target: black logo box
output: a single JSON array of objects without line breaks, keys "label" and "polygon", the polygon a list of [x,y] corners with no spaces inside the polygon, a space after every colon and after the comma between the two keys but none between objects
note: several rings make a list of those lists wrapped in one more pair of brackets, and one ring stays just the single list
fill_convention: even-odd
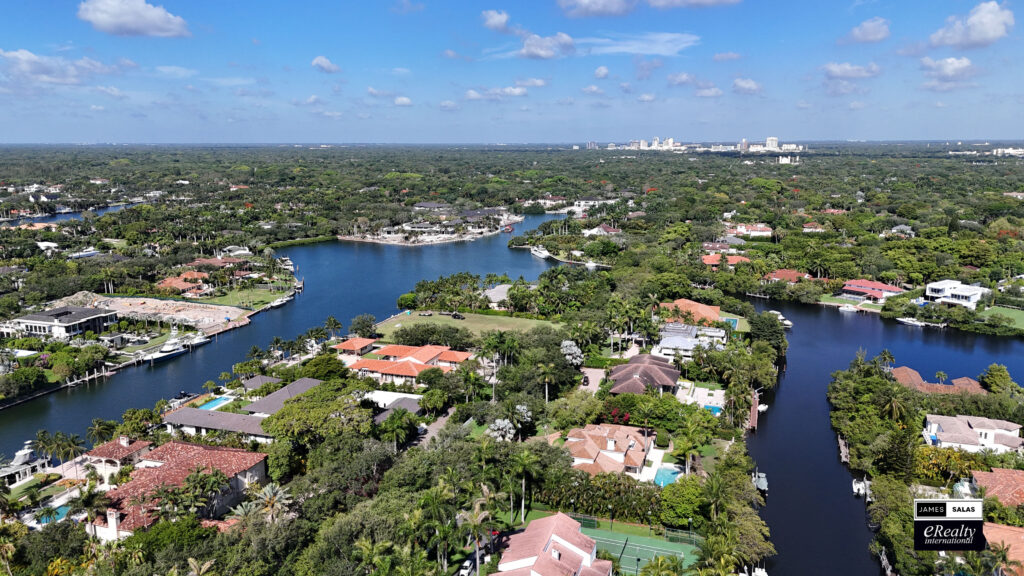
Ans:
[{"label": "black logo box", "polygon": [[917,518],[946,518],[946,502],[915,502]]},{"label": "black logo box", "polygon": [[987,545],[983,532],[983,520],[916,520],[914,524],[914,550],[947,551],[983,551]]}]

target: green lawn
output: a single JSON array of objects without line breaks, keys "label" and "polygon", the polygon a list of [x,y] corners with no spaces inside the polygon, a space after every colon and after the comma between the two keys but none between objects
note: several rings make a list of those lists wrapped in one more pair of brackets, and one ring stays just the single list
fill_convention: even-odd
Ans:
[{"label": "green lawn", "polygon": [[984,318],[995,314],[999,314],[1011,318],[1016,328],[1024,328],[1024,311],[996,306],[985,309],[977,315]]},{"label": "green lawn", "polygon": [[750,331],[750,327],[749,323],[746,319],[741,316],[722,312],[719,317],[729,319],[729,318],[737,320],[737,326],[735,329],[736,332],[745,333]]},{"label": "green lawn", "polygon": [[[9,501],[16,501],[24,496],[25,492],[32,487],[40,485],[38,479],[34,479],[15,488],[14,488],[8,496]],[[54,483],[40,491],[41,496],[44,500],[49,497],[62,492],[64,489]]]},{"label": "green lawn", "polygon": [[875,304],[866,302],[859,305],[861,308],[881,311],[884,306],[880,304]]},{"label": "green lawn", "polygon": [[694,386],[699,387],[710,390],[724,390],[723,386],[719,383],[709,382],[694,382]]},{"label": "green lawn", "polygon": [[211,298],[206,298],[196,301],[205,303],[250,308],[259,308],[285,295],[286,292],[264,290],[262,289],[246,289],[244,290],[233,290],[224,295]]},{"label": "green lawn", "polygon": [[432,316],[419,316],[415,310],[410,314],[403,314],[382,322],[377,328],[383,335],[382,340],[386,342],[391,340],[393,333],[400,327],[426,323],[432,323],[466,328],[477,335],[490,330],[511,331],[527,331],[538,326],[553,326],[557,325],[548,321],[466,313],[464,320],[456,320],[448,316],[443,316],[435,312]]}]

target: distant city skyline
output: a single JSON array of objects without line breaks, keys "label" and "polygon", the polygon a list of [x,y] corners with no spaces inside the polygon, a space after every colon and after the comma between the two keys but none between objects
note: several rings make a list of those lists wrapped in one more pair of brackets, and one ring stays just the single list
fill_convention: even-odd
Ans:
[{"label": "distant city skyline", "polygon": [[950,0],[851,0],[842,4],[794,0],[783,5],[751,0],[539,0],[529,3],[422,0],[393,0],[365,3],[314,0],[297,3],[166,0],[86,0],[78,2],[7,3],[0,11],[9,26],[0,42],[0,144],[33,143],[546,143],[627,142],[641,135],[670,135],[678,142],[756,142],[777,134],[787,142],[862,140],[1020,140],[1024,134],[1024,75],[1017,55],[1024,51],[1010,2]]}]

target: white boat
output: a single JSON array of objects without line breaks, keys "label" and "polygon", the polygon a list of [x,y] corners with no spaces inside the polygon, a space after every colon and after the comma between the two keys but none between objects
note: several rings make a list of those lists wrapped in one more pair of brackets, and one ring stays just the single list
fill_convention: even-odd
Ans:
[{"label": "white boat", "polygon": [[758,407],[758,411],[759,413],[763,413],[767,411],[770,405],[766,404],[759,404]]},{"label": "white boat", "polygon": [[547,251],[545,247],[541,245],[538,245],[531,248],[530,253],[534,256],[543,259],[547,259],[551,257],[550,251]]},{"label": "white boat", "polygon": [[144,361],[157,362],[185,354],[188,350],[178,338],[170,338],[155,352],[149,354],[144,357]]},{"label": "white boat", "polygon": [[864,480],[859,480],[855,478],[852,481],[852,490],[855,497],[860,497],[866,495],[867,488]]},{"label": "white boat", "polygon": [[588,260],[585,264],[586,269],[590,270],[594,270],[597,268],[597,264],[591,260]]},{"label": "white boat", "polygon": [[844,304],[837,309],[841,312],[847,313],[852,312],[857,312],[858,308],[850,304]]},{"label": "white boat", "polygon": [[781,312],[776,311],[772,310],[768,310],[767,312],[773,315],[775,315],[782,326],[786,329],[791,329],[793,326],[793,322],[785,318]]},{"label": "white boat", "polygon": [[278,308],[286,304],[289,300],[284,297],[274,300],[267,305],[271,308]]},{"label": "white boat", "polygon": [[200,332],[199,332],[192,336],[188,343],[189,346],[194,348],[210,343],[212,340],[206,335]]},{"label": "white boat", "polygon": [[896,318],[896,321],[902,324],[915,327],[923,327],[928,324],[915,318],[907,317]]}]

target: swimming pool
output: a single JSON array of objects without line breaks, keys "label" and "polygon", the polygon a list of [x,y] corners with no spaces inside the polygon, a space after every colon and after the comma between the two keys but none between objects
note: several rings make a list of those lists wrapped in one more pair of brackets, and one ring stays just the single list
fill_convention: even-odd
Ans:
[{"label": "swimming pool", "polygon": [[[70,507],[70,506],[66,504],[60,506],[56,509],[57,513],[56,517],[52,521],[57,522],[62,520],[66,517]],[[48,524],[52,520],[44,519],[40,520],[40,524]]]},{"label": "swimming pool", "polygon": [[717,406],[705,405],[704,408],[705,409],[711,412],[713,415],[717,416],[722,412],[722,408]]},{"label": "swimming pool", "polygon": [[738,319],[734,318],[724,318],[722,320],[730,325],[733,330],[737,329],[738,327]]},{"label": "swimming pool", "polygon": [[210,401],[200,406],[199,409],[206,410],[214,410],[225,404],[230,403],[233,399],[229,397],[221,397]]},{"label": "swimming pool", "polygon": [[659,468],[656,473],[654,481],[659,487],[664,487],[675,482],[678,476],[681,472],[672,468]]}]

